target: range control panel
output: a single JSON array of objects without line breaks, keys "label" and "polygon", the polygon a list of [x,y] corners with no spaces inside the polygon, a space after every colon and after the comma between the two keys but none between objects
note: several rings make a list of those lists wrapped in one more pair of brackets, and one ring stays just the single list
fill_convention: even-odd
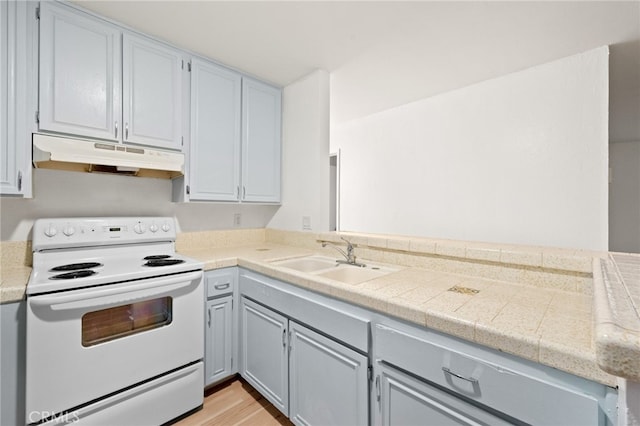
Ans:
[{"label": "range control panel", "polygon": [[162,241],[175,241],[176,236],[175,223],[173,217],[114,217],[112,218],[62,218],[40,219],[35,221],[33,229],[33,239],[32,243],[33,251],[62,248],[98,246],[118,244],[129,244]]}]

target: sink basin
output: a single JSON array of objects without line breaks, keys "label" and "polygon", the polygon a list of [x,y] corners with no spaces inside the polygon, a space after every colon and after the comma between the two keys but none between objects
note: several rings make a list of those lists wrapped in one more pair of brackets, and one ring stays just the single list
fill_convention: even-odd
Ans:
[{"label": "sink basin", "polygon": [[324,272],[318,273],[317,275],[325,277],[334,280],[349,284],[356,284],[376,278],[394,272],[386,268],[382,269],[364,268],[347,265],[341,265],[343,266]]},{"label": "sink basin", "polygon": [[309,273],[336,267],[337,264],[335,259],[319,256],[307,256],[307,257],[291,259],[277,262],[273,262],[274,265]]},{"label": "sink basin", "polygon": [[356,284],[386,275],[397,270],[373,264],[369,264],[365,267],[359,267],[351,265],[337,263],[336,259],[322,256],[313,255],[304,257],[272,262],[273,265],[319,276],[348,284]]}]

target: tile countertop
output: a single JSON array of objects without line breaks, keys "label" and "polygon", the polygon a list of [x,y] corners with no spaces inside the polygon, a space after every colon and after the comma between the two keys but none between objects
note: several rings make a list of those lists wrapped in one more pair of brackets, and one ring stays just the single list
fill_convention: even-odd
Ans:
[{"label": "tile countertop", "polygon": [[31,241],[8,241],[6,242],[0,242],[0,303],[5,303],[20,300],[24,298],[26,285],[29,279],[31,271]]},{"label": "tile countertop", "polygon": [[[314,254],[313,250],[267,243],[242,247],[182,250],[182,254],[205,262],[205,270],[237,265],[318,292],[452,335],[553,367],[611,386],[616,386],[616,378],[599,368],[592,339],[592,297],[584,294],[528,286],[501,281],[411,267],[387,265],[399,270],[390,274],[358,284],[348,284],[274,265],[274,261]],[[448,291],[453,286],[465,287],[480,290],[475,294],[464,294]]]},{"label": "tile countertop", "polygon": [[598,364],[604,370],[610,373],[640,382],[640,254],[610,253],[607,259],[594,259],[594,323],[595,327],[594,340]]},{"label": "tile countertop", "polygon": [[[602,295],[596,282],[598,273],[594,273],[594,296],[583,293],[518,284],[506,281],[415,267],[391,265],[397,272],[357,284],[347,284],[277,266],[270,262],[318,253],[315,249],[265,242],[239,246],[193,249],[190,245],[178,247],[179,253],[205,262],[205,270],[236,266],[246,267],[253,270],[290,283],[452,335],[540,363],[611,386],[616,386],[617,378],[599,367],[619,376],[635,378],[637,364],[630,361],[615,369],[608,368],[609,364],[618,362],[618,358],[611,357],[611,362],[606,361],[612,342],[627,349],[627,358],[637,361],[639,356],[637,341],[640,331],[627,330],[622,334],[608,334],[607,347],[599,336],[602,330],[615,324],[611,319],[601,320],[600,313],[593,314],[592,307],[602,310],[601,303],[593,303],[594,298],[599,301],[608,296]],[[31,269],[22,262],[11,262],[3,252],[0,291],[0,303],[22,300]],[[479,290],[476,294],[464,294],[448,291],[453,285]],[[608,312],[617,312],[618,305],[609,306]],[[635,339],[636,345],[621,344]],[[593,325],[594,315],[596,320],[595,335]]]}]

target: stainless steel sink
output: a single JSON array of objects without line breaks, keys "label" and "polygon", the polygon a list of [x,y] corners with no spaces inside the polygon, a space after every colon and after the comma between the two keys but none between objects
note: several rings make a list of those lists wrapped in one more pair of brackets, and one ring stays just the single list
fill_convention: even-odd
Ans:
[{"label": "stainless steel sink", "polygon": [[319,276],[348,284],[357,284],[398,271],[396,269],[374,264],[366,264],[366,266],[362,267],[341,263],[337,263],[337,259],[315,255],[281,261],[272,262],[273,265]]}]

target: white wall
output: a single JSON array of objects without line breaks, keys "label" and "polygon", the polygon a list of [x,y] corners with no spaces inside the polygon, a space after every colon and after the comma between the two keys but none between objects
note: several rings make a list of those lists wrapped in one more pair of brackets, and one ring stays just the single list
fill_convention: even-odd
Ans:
[{"label": "white wall", "polygon": [[609,213],[610,217],[609,240],[609,250],[614,251],[631,252],[640,253],[640,141],[634,142],[619,142],[610,144],[610,154],[611,180],[609,197]]},{"label": "white wall", "polygon": [[241,228],[265,227],[277,209],[275,206],[264,206],[212,203],[188,203],[180,204],[171,202],[171,180],[142,178],[37,169],[34,172],[34,199],[23,199],[3,197],[0,201],[1,222],[0,235],[1,240],[29,240],[33,221],[38,218],[51,217],[161,215],[176,217],[180,231],[184,232],[213,229],[224,229],[233,228],[233,214],[241,213]]},{"label": "white wall", "polygon": [[282,206],[269,223],[268,227],[290,230],[302,230],[303,216],[310,217],[311,230],[316,232],[329,230],[329,74],[322,70],[317,70],[284,88],[283,95],[283,167]]},{"label": "white wall", "polygon": [[415,235],[442,238],[605,250],[608,243],[607,221],[608,47],[594,50],[357,119],[341,123],[331,123],[331,152],[341,149],[341,230]]}]

